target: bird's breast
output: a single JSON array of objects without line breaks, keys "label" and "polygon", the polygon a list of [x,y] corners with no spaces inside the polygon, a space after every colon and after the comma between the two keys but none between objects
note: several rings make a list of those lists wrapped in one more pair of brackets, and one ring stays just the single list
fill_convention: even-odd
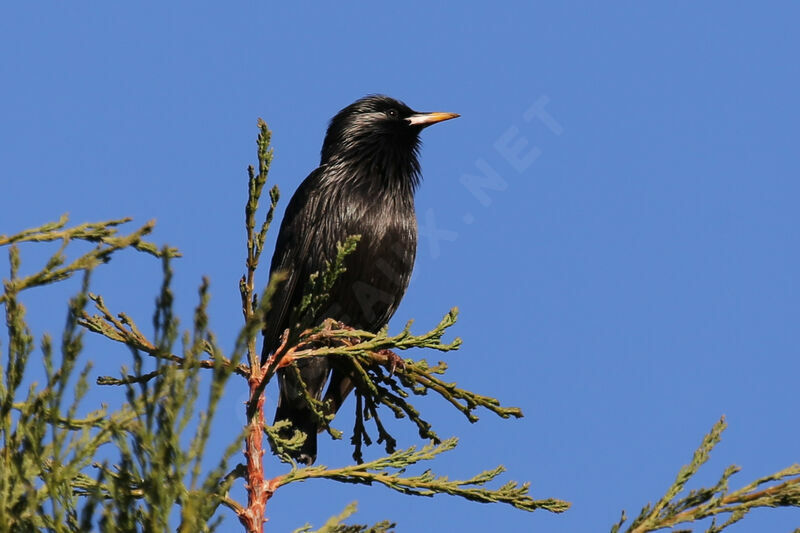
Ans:
[{"label": "bird's breast", "polygon": [[[345,260],[345,271],[340,276],[330,294],[330,300],[334,310],[326,314],[355,327],[376,330],[383,326],[393,314],[406,291],[412,272],[416,253],[417,235],[417,226],[413,203],[390,198],[376,198],[354,195],[350,197],[340,197],[336,205],[328,206],[337,215],[329,219],[338,221],[327,229],[331,234],[319,242],[341,243],[350,235],[361,235],[356,249]],[[336,256],[336,249],[329,249],[325,255],[331,260]]]}]

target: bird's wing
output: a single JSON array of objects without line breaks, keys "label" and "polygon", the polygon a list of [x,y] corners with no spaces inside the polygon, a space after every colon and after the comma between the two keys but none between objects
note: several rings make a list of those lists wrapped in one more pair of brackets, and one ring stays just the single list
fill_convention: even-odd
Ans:
[{"label": "bird's wing", "polygon": [[264,347],[262,351],[262,363],[278,346],[280,337],[285,329],[292,326],[290,322],[292,309],[299,303],[305,278],[312,273],[306,271],[305,265],[313,240],[317,213],[316,204],[318,200],[311,192],[321,173],[320,167],[307,177],[292,197],[285,212],[278,236],[270,270],[270,277],[277,272],[284,272],[288,278],[280,284],[272,298],[272,304],[267,314],[267,321],[264,332]]}]

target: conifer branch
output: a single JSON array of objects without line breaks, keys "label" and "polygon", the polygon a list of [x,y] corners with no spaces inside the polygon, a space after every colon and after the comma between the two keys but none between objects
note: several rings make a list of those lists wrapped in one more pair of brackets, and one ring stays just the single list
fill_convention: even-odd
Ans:
[{"label": "conifer branch", "polygon": [[[384,443],[387,454],[395,451],[396,439],[390,434],[382,420],[377,407],[382,405],[388,408],[396,418],[408,418],[417,428],[420,437],[440,442],[432,426],[408,400],[411,395],[426,395],[430,390],[441,396],[474,423],[479,419],[473,412],[480,406],[504,418],[523,416],[519,408],[501,406],[499,400],[460,388],[454,383],[445,382],[437,376],[445,373],[447,366],[443,361],[432,367],[425,360],[401,359],[392,350],[396,349],[427,348],[443,351],[456,350],[462,342],[458,337],[448,344],[441,340],[447,329],[454,325],[458,314],[457,308],[452,308],[432,330],[421,335],[414,335],[410,333],[411,321],[398,335],[389,336],[386,328],[377,333],[349,328],[333,320],[326,320],[320,327],[307,330],[301,334],[297,344],[274,356],[272,361],[280,361],[279,366],[289,366],[293,361],[313,357],[329,357],[332,363],[352,377],[358,395],[356,407],[356,423],[351,440],[354,446],[354,458],[359,462],[363,458],[362,445],[372,443],[363,421],[371,419],[378,430],[378,443]],[[330,417],[321,403],[304,394],[304,399],[323,427],[337,439],[340,433],[329,426]]]},{"label": "conifer branch", "polygon": [[247,531],[253,533],[262,531],[265,518],[266,505],[274,490],[269,483],[264,481],[263,442],[266,425],[264,417],[264,389],[267,383],[261,363],[261,355],[257,347],[257,333],[263,329],[265,315],[280,278],[273,275],[259,303],[255,287],[255,274],[261,255],[267,231],[272,220],[279,196],[278,189],[274,187],[270,194],[271,204],[260,230],[255,232],[255,218],[263,188],[266,183],[273,152],[270,146],[271,133],[265,122],[259,118],[258,123],[257,154],[259,171],[257,175],[252,165],[248,167],[248,197],[245,208],[246,250],[245,274],[241,278],[239,286],[245,323],[237,342],[237,350],[245,349],[248,365],[247,371],[249,395],[246,407],[247,421],[245,442],[247,506],[238,508],[237,516]]},{"label": "conifer branch", "polygon": [[[144,240],[144,236],[152,232],[155,222],[151,221],[128,235],[117,236],[118,226],[131,220],[128,218],[99,223],[88,223],[64,229],[69,218],[64,214],[59,221],[46,224],[39,227],[23,231],[12,236],[0,235],[0,246],[9,245],[13,247],[25,242],[38,242],[61,241],[61,246],[48,260],[44,268],[33,274],[23,277],[15,277],[7,282],[7,289],[0,297],[1,304],[9,297],[9,293],[17,293],[30,287],[39,286],[67,279],[77,272],[90,271],[97,266],[108,261],[114,252],[130,247],[160,257],[166,254],[171,257],[179,256],[179,252],[172,247],[159,251],[154,244]],[[65,253],[67,245],[76,239],[99,243],[97,247],[68,263]]]},{"label": "conifer branch", "polygon": [[344,510],[338,515],[332,517],[318,530],[312,531],[310,524],[306,524],[304,527],[296,529],[293,533],[390,533],[397,524],[387,521],[383,521],[371,526],[354,524],[355,525],[346,525],[341,523],[354,514],[357,509],[357,502],[352,502],[346,506]]},{"label": "conifer branch", "polygon": [[[168,360],[176,364],[181,368],[187,368],[187,360],[183,357],[170,353],[166,353],[159,349],[155,342],[148,339],[130,317],[125,312],[114,316],[106,305],[104,300],[101,296],[90,293],[89,297],[101,315],[90,315],[84,311],[79,321],[80,325],[111,340],[119,342],[153,357]],[[207,339],[199,339],[201,351],[213,357],[206,359],[190,362],[202,368],[212,369],[218,364],[222,364],[232,369],[234,373],[244,377],[248,376],[248,368],[245,364],[232,365],[231,361],[223,355],[212,336]],[[152,372],[134,377],[130,376],[121,379],[107,376],[98,376],[97,383],[101,385],[122,385],[128,383],[141,383],[157,377],[166,371],[166,367],[160,367]]]},{"label": "conifer branch", "polygon": [[[78,430],[88,428],[105,428],[111,420],[117,427],[123,427],[128,423],[134,419],[135,415],[132,411],[127,411],[108,413],[105,408],[91,413],[85,418],[69,418],[62,415],[58,412],[46,407],[38,412],[54,423],[66,429],[73,430]],[[17,402],[12,404],[12,409],[24,415],[31,413],[31,402],[36,400],[31,400],[24,402]],[[41,391],[46,394],[49,391]]]},{"label": "conifer branch", "polygon": [[[794,465],[778,472],[758,479],[733,492],[729,491],[729,479],[741,469],[736,466],[728,467],[714,486],[692,490],[684,497],[679,498],[687,483],[710,457],[711,450],[719,443],[726,424],[723,417],[716,423],[695,452],[691,462],[681,468],[675,481],[667,490],[664,496],[654,505],[646,505],[625,531],[629,533],[642,533],[660,530],[713,517],[712,523],[706,531],[716,533],[744,518],[748,512],[759,507],[800,507],[800,465]],[[621,520],[611,528],[611,533],[618,533],[628,518],[623,510]],[[727,519],[721,524],[716,524],[716,517],[727,514]]]},{"label": "conifer branch", "polygon": [[[177,335],[177,321],[172,314],[171,273],[165,261],[165,281],[158,301],[154,342],[147,340],[136,325],[124,314],[114,318],[97,296],[96,301],[104,312],[103,321],[84,322],[89,294],[89,272],[109,259],[112,253],[127,247],[150,252],[166,260],[175,255],[175,249],[150,247],[140,238],[152,229],[152,223],[128,236],[116,237],[114,228],[126,219],[63,229],[67,219],[3,238],[2,244],[9,244],[10,279],[4,281],[2,298],[9,337],[9,358],[0,373],[8,376],[0,385],[0,523],[14,530],[80,531],[94,529],[93,517],[98,507],[108,530],[132,530],[142,527],[163,529],[176,502],[181,505],[181,530],[207,530],[216,507],[224,502],[232,479],[224,478],[228,460],[239,449],[240,437],[220,457],[220,463],[205,476],[200,475],[200,457],[210,434],[210,422],[226,381],[237,365],[221,360],[213,335],[207,329],[208,281],[204,280],[200,291],[201,301],[196,309],[193,332],[185,334],[183,355],[168,358],[169,364],[158,364],[155,372],[145,373],[137,346],[172,355],[171,346]],[[27,289],[66,279],[80,270],[85,273],[81,292],[69,302],[67,325],[62,336],[60,364],[55,362],[53,343],[46,334],[41,341],[45,378],[44,387],[30,386],[24,402],[14,399],[34,344],[18,295]],[[88,390],[89,363],[75,376],[77,358],[82,349],[82,327],[91,325],[113,339],[134,346],[134,373],[118,381],[126,385],[128,402],[110,414],[103,409],[79,418],[78,405]],[[181,435],[194,415],[199,383],[199,355],[210,350],[214,358],[208,401],[187,450],[181,445]],[[19,276],[21,262],[18,243],[60,240],[62,245],[39,272],[28,276]],[[95,464],[99,477],[93,479],[84,472],[103,445],[114,442],[122,457],[118,468]],[[64,256],[68,243],[79,239],[101,242],[98,247],[67,264]],[[82,512],[77,514],[79,497],[83,499]],[[136,500],[145,500],[146,506],[138,506]],[[12,409],[19,414],[7,416]]]},{"label": "conifer branch", "polygon": [[68,214],[63,214],[58,221],[47,223],[35,228],[28,229],[11,236],[0,235],[0,246],[25,242],[39,242],[84,240],[90,242],[100,242],[115,250],[130,247],[150,254],[156,257],[161,257],[165,253],[172,257],[181,257],[180,252],[175,248],[168,248],[162,251],[154,244],[140,239],[142,236],[150,233],[156,222],[151,221],[134,233],[139,238],[119,240],[117,227],[133,220],[129,217],[109,221],[94,223],[86,223],[64,229],[69,219]]},{"label": "conifer branch", "polygon": [[512,481],[495,490],[483,487],[506,470],[501,466],[481,473],[467,480],[450,481],[446,476],[437,476],[428,470],[417,476],[404,477],[400,475],[409,467],[423,461],[431,460],[440,454],[452,450],[457,444],[457,438],[449,438],[437,445],[429,444],[418,450],[415,446],[395,452],[385,457],[361,464],[337,468],[329,468],[325,466],[315,466],[293,469],[288,473],[273,480],[278,487],[294,482],[317,478],[332,479],[340,482],[369,485],[379,483],[391,489],[405,494],[431,497],[437,494],[444,493],[483,503],[505,503],[522,510],[531,511],[542,509],[554,512],[563,512],[569,507],[569,503],[554,499],[535,500],[528,495],[529,483],[520,485]]},{"label": "conifer branch", "polygon": [[[235,478],[225,476],[228,461],[239,449],[242,435],[238,436],[221,455],[218,465],[205,475],[201,475],[201,459],[210,435],[212,420],[228,379],[237,368],[236,359],[229,360],[218,357],[213,361],[206,404],[197,418],[195,406],[199,397],[200,385],[199,372],[209,367],[198,364],[208,345],[215,344],[208,328],[209,282],[204,279],[199,289],[199,303],[195,310],[192,330],[182,336],[183,351],[178,361],[168,358],[155,358],[156,376],[150,380],[137,379],[145,375],[144,362],[139,350],[133,350],[134,370],[133,375],[124,374],[122,379],[129,404],[136,412],[138,423],[114,435],[114,441],[120,453],[120,465],[94,464],[99,473],[95,485],[83,489],[90,499],[103,507],[105,513],[118,508],[119,502],[127,502],[128,508],[136,510],[133,517],[127,512],[110,517],[123,530],[133,523],[156,529],[167,528],[175,503],[180,505],[180,531],[189,531],[207,528],[218,506],[230,504],[227,493]],[[155,331],[152,344],[160,353],[173,354],[173,344],[178,340],[178,323],[172,313],[171,270],[165,257],[164,278],[154,318]],[[196,420],[194,433],[185,438],[185,432],[192,420]],[[128,332],[138,332],[138,328],[128,326]]]}]

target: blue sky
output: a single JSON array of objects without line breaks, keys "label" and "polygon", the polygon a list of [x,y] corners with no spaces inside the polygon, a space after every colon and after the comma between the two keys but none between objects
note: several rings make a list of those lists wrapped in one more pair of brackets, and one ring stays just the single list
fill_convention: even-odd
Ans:
[{"label": "blue sky", "polygon": [[[0,35],[3,120],[0,124],[0,233],[11,233],[70,213],[74,222],[132,216],[139,222],[158,219],[154,240],[178,246],[185,255],[176,265],[177,306],[187,324],[201,275],[212,278],[212,325],[229,348],[241,321],[236,283],[243,270],[242,209],[246,192],[245,166],[255,160],[256,117],[263,117],[274,131],[275,160],[270,178],[288,196],[317,163],[327,120],[339,109],[367,93],[387,93],[420,110],[454,111],[463,117],[424,131],[423,184],[416,199],[422,234],[415,276],[391,327],[415,317],[418,332],[432,325],[453,305],[462,311],[455,333],[465,339],[462,351],[447,356],[453,381],[524,409],[525,419],[504,422],[487,413],[473,426],[435,399],[422,403],[441,435],[460,435],[462,444],[435,468],[456,478],[504,463],[511,479],[532,481],[532,496],[566,498],[574,507],[564,515],[529,514],[499,505],[474,505],[447,496],[416,500],[387,491],[320,482],[282,489],[269,504],[270,530],[287,531],[308,521],[318,526],[352,500],[359,500],[358,522],[396,519],[400,531],[485,531],[605,531],[625,508],[630,516],[661,495],[713,423],[724,413],[730,426],[699,480],[711,484],[729,463],[741,465],[734,488],[799,461],[797,403],[799,296],[797,123],[800,115],[798,4],[690,3],[463,3],[453,8],[408,1],[398,8],[366,3],[343,5],[244,3],[39,3],[0,7]],[[146,258],[124,253],[95,276],[95,290],[148,325],[159,280],[159,265]],[[51,304],[78,287],[34,291],[27,300],[36,333],[60,331],[65,309]],[[798,510],[760,511],[730,531],[788,531],[800,523]],[[244,392],[229,390],[216,431],[220,448],[238,426]],[[125,352],[94,338],[86,346],[100,373],[111,373],[125,361]],[[319,461],[342,465],[351,452],[347,444],[323,442]],[[494,174],[494,188],[471,189],[463,184],[488,166]],[[120,394],[104,388],[89,395],[87,409]],[[413,427],[394,424],[402,446],[416,443]],[[34,269],[40,256],[28,250],[26,267]],[[350,428],[349,412],[339,426]]]}]

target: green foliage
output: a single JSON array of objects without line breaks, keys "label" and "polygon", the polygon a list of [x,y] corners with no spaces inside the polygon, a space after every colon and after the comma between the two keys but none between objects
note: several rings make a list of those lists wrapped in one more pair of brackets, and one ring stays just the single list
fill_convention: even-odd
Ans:
[{"label": "green foliage", "polygon": [[[344,242],[337,244],[337,255],[332,263],[327,263],[324,271],[314,273],[310,276],[300,303],[298,307],[294,312],[297,317],[312,316],[317,316],[322,310],[328,299],[328,294],[333,287],[336,280],[346,269],[344,263],[347,256],[355,250],[360,240],[361,235],[351,235]],[[301,323],[306,322],[305,326],[314,326],[301,319]]]},{"label": "green foliage", "polygon": [[[328,357],[352,377],[357,392],[356,423],[351,440],[355,447],[354,457],[359,463],[362,459],[362,445],[372,443],[366,429],[365,420],[372,420],[378,432],[378,442],[384,442],[387,454],[395,451],[396,439],[390,434],[382,420],[378,407],[385,406],[397,418],[406,418],[414,423],[421,438],[429,439],[436,443],[441,442],[431,424],[422,418],[420,413],[408,399],[413,395],[427,395],[430,391],[443,398],[472,422],[479,420],[474,411],[480,406],[504,418],[523,416],[520,409],[501,406],[498,400],[460,388],[454,383],[448,383],[438,377],[446,372],[447,366],[443,361],[432,367],[426,360],[401,359],[392,350],[405,350],[413,348],[426,348],[446,352],[458,349],[462,341],[458,338],[448,343],[441,341],[444,334],[456,322],[458,310],[453,307],[433,329],[423,335],[413,335],[410,331],[412,321],[408,322],[399,334],[390,337],[386,329],[376,333],[348,328],[330,319],[319,327],[305,332],[291,352],[291,358],[295,360],[311,357]],[[329,420],[323,405],[309,396],[304,398],[321,420]],[[342,432],[326,427],[335,438]]]},{"label": "green foliage", "polygon": [[[154,352],[170,353],[178,335],[178,320],[172,315],[169,258],[178,255],[176,249],[159,249],[141,238],[153,229],[150,223],[126,236],[116,236],[121,220],[66,228],[66,217],[56,222],[0,239],[1,244],[10,244],[11,277],[4,281],[2,300],[5,306],[9,350],[4,370],[5,382],[0,388],[0,526],[5,530],[87,531],[98,525],[104,531],[167,529],[176,501],[180,507],[180,530],[209,532],[217,526],[211,519],[234,478],[226,479],[227,463],[241,445],[241,437],[235,439],[211,472],[201,472],[202,453],[209,438],[214,410],[234,365],[218,360],[210,367],[208,403],[203,410],[197,403],[200,387],[198,356],[216,344],[207,328],[208,282],[202,284],[192,332],[183,334],[183,354],[179,364],[168,364],[156,357],[156,370],[145,376],[142,353],[129,341],[135,369],[131,375],[124,370],[121,379],[98,379],[98,383],[124,385],[126,402],[113,413],[104,408],[78,419],[79,406],[89,388],[90,362],[76,375],[76,366],[82,347],[83,328],[100,321],[84,311],[89,299],[104,310],[102,299],[88,293],[91,270],[106,262],[115,251],[130,247],[164,259],[164,280],[154,319],[156,341],[151,347]],[[23,291],[66,279],[82,271],[83,288],[68,304],[66,326],[62,335],[60,361],[55,360],[52,339],[45,335],[40,342],[45,380],[41,387],[34,382],[24,394],[18,389],[36,344],[25,321],[25,309],[18,299]],[[20,276],[21,256],[17,243],[62,240],[62,245],[41,271],[27,276]],[[98,246],[67,263],[66,246],[77,240],[96,241]],[[103,445],[111,445],[119,453],[115,465],[99,460]],[[144,337],[127,316],[111,317],[118,327],[128,324],[133,336]],[[196,429],[185,447],[180,442],[192,420]]]},{"label": "green foliage", "polygon": [[294,533],[391,533],[396,524],[388,521],[383,521],[372,526],[362,525],[346,525],[341,523],[357,511],[357,505],[354,501],[346,507],[339,515],[332,517],[318,530],[312,531],[311,526],[307,525],[294,531]]},{"label": "green foliage", "polygon": [[[176,502],[180,507],[180,531],[212,531],[220,521],[211,520],[218,506],[223,503],[234,478],[225,478],[229,460],[238,451],[243,434],[233,440],[215,468],[202,475],[201,463],[211,430],[211,423],[226,383],[236,366],[222,357],[210,360],[211,376],[206,407],[201,412],[196,406],[201,384],[199,358],[210,348],[216,354],[214,338],[207,329],[208,281],[204,280],[199,292],[200,302],[195,311],[192,331],[184,333],[182,341],[183,348],[179,363],[157,355],[171,352],[178,336],[178,322],[172,314],[171,272],[166,258],[164,264],[164,279],[154,318],[155,332],[155,371],[143,375],[143,353],[133,350],[134,369],[131,375],[123,368],[121,383],[105,383],[123,385],[128,404],[138,406],[136,423],[130,431],[114,434],[114,443],[120,454],[119,465],[98,465],[97,485],[86,491],[92,501],[103,507],[101,523],[106,529],[134,529],[138,523],[147,530],[169,529],[171,513]],[[191,422],[196,426],[187,446],[180,444]],[[119,501],[129,502],[126,506],[117,505]]]},{"label": "green foliage", "polygon": [[[473,423],[480,408],[503,418],[522,416],[522,411],[444,380],[447,364],[430,365],[425,359],[401,358],[394,352],[416,348],[448,352],[458,349],[462,340],[443,341],[458,316],[455,308],[427,333],[412,335],[410,322],[397,334],[365,332],[331,320],[288,339],[263,366],[257,346],[271,297],[282,277],[276,274],[259,295],[254,280],[280,194],[273,186],[264,219],[257,229],[256,219],[272,157],[269,128],[259,120],[258,169],[248,167],[248,197],[245,207],[246,246],[245,271],[239,284],[244,322],[229,353],[220,347],[208,321],[209,281],[203,279],[189,330],[182,332],[173,310],[170,259],[179,256],[177,249],[157,246],[144,239],[153,230],[152,222],[126,234],[121,230],[129,218],[67,227],[67,218],[0,239],[8,251],[10,269],[0,297],[6,320],[5,352],[0,365],[0,530],[105,531],[216,530],[228,509],[248,531],[262,531],[268,501],[283,485],[316,479],[352,484],[380,484],[402,494],[431,497],[442,493],[480,503],[503,503],[522,510],[566,511],[570,504],[553,498],[533,499],[527,483],[494,484],[505,468],[497,466],[464,480],[454,480],[426,469],[414,474],[417,467],[456,447],[456,438],[441,439],[410,399],[433,392]],[[303,434],[284,437],[281,425],[265,424],[263,391],[278,369],[309,357],[325,357],[353,376],[356,392],[356,422],[351,440],[356,464],[335,468],[319,465],[299,469],[287,452],[302,446]],[[729,493],[728,480],[738,469],[730,467],[715,486],[680,496],[687,482],[707,458],[724,426],[720,421],[668,491],[654,506],[647,506],[626,531],[644,532],[725,514],[728,521],[707,531],[719,531],[757,506],[799,506],[800,467],[794,466]],[[91,273],[123,248],[143,252],[161,260],[163,277],[153,318],[154,334],[147,336],[128,314],[113,311],[103,297],[90,292]],[[67,322],[58,345],[46,334],[37,342],[30,330],[21,298],[27,290],[67,280],[76,274],[82,275],[82,287],[67,305]],[[90,386],[91,362],[80,362],[85,330],[119,344],[130,357],[130,369],[123,366],[119,376],[98,376],[94,384],[115,393],[121,407],[78,414]],[[227,387],[250,390],[246,424],[217,457],[206,457],[217,406]],[[300,312],[318,310],[358,241],[356,236],[341,244],[336,260],[310,280]],[[380,417],[387,412],[409,421],[426,444],[396,450],[397,440]],[[392,531],[395,525],[387,521],[370,526],[343,524],[356,510],[354,503],[316,531],[334,533]],[[21,247],[41,243],[60,243],[43,268],[23,276]],[[373,442],[365,427],[371,420],[388,455],[363,463],[362,447]],[[306,394],[306,400],[334,437],[341,436],[327,407]],[[43,361],[42,381],[24,387],[26,371],[35,360]],[[93,242],[94,248],[68,260],[72,242]],[[237,482],[247,489],[247,503],[234,500],[228,493]],[[264,455],[263,440],[270,444],[277,457]],[[230,465],[244,444],[244,461]],[[611,531],[621,531],[625,516]],[[311,532],[310,525],[296,531]]]},{"label": "green foliage", "polygon": [[[660,500],[654,505],[646,505],[625,531],[629,533],[642,533],[660,530],[713,517],[706,533],[716,533],[741,520],[753,509],[761,507],[800,507],[800,465],[795,465],[771,475],[760,478],[735,491],[729,491],[729,479],[741,469],[736,466],[729,466],[722,474],[718,482],[712,487],[691,490],[684,497],[679,497],[688,482],[709,458],[711,450],[719,443],[726,424],[722,417],[713,427],[694,454],[691,462],[681,468],[675,481]],[[611,532],[618,533],[627,519],[624,510],[620,521],[612,527]],[[717,525],[717,516],[728,516],[723,523]]]},{"label": "green foliage", "polygon": [[[0,300],[5,306],[9,354],[3,366],[0,397],[0,526],[12,529],[50,529],[54,531],[164,529],[174,526],[187,531],[210,531],[219,525],[221,505],[233,511],[248,530],[258,530],[264,505],[274,491],[291,482],[318,477],[348,483],[382,483],[406,494],[430,496],[442,492],[476,501],[508,503],[522,509],[547,508],[527,496],[528,486],[510,483],[493,490],[485,486],[503,471],[500,467],[460,482],[426,472],[419,475],[402,475],[403,470],[455,447],[455,439],[441,441],[406,397],[434,390],[474,421],[473,410],[481,406],[502,416],[522,416],[517,409],[500,407],[497,400],[466,391],[437,377],[447,369],[443,363],[430,367],[425,361],[401,360],[390,351],[424,347],[446,352],[458,348],[460,339],[445,344],[441,338],[457,318],[454,309],[429,333],[412,336],[409,325],[399,334],[360,332],[332,322],[305,332],[284,350],[291,360],[317,356],[330,357],[358,372],[359,408],[378,424],[380,436],[392,453],[380,460],[338,469],[282,467],[275,460],[271,479],[263,479],[259,440],[264,437],[283,460],[289,460],[286,451],[300,447],[305,436],[281,437],[280,427],[264,424],[262,391],[278,369],[278,358],[261,368],[256,342],[264,325],[263,318],[280,277],[275,275],[259,298],[255,290],[255,274],[280,193],[273,186],[265,219],[256,229],[256,218],[272,155],[269,129],[259,120],[258,172],[250,166],[245,217],[247,252],[240,288],[244,321],[231,354],[224,353],[208,325],[209,281],[203,280],[191,327],[181,335],[173,310],[170,259],[180,255],[175,248],[160,248],[144,239],[154,228],[151,222],[125,235],[119,229],[128,219],[67,227],[67,218],[0,239],[0,245],[8,245],[11,270]],[[89,291],[90,272],[127,247],[162,259],[163,283],[157,298],[150,337],[126,312],[114,312],[104,298]],[[54,359],[52,341],[46,335],[40,342],[46,382],[20,392],[24,374],[36,347],[18,295],[32,288],[66,280],[78,272],[84,275],[81,292],[69,303],[67,325],[62,336],[60,361]],[[123,367],[119,376],[97,376],[96,385],[119,391],[120,408],[110,413],[104,409],[78,418],[79,406],[89,387],[90,362],[76,371],[85,330],[125,346],[132,369]],[[220,457],[214,458],[215,468],[202,467],[216,409],[231,376],[243,377],[253,393],[247,409],[248,423]],[[326,294],[344,268],[344,257],[357,246],[357,236],[342,243],[336,261],[308,281],[302,312],[312,312],[325,303]],[[421,436],[437,443],[395,452],[393,439],[383,427],[377,409],[381,405],[415,422]],[[62,243],[40,271],[20,276],[22,243]],[[372,526],[342,525],[354,507],[325,524],[320,531],[385,531],[394,526],[387,522]],[[247,504],[232,500],[228,494],[232,485],[243,478],[250,493]],[[68,261],[67,247],[76,240],[96,243],[94,248]],[[245,441],[247,462],[228,466]],[[321,405],[316,407],[321,417],[333,419]],[[203,388],[207,399],[202,406],[198,404]],[[362,425],[361,438],[368,440]]]},{"label": "green foliage", "polygon": [[562,512],[569,508],[569,503],[555,499],[535,500],[528,495],[529,484],[520,485],[512,481],[497,489],[489,489],[484,486],[506,470],[501,466],[481,473],[467,480],[450,481],[446,476],[439,476],[428,470],[417,476],[405,475],[408,468],[422,461],[433,460],[436,456],[456,448],[457,438],[450,438],[437,445],[429,444],[418,450],[415,446],[395,452],[385,457],[369,462],[335,469],[320,465],[294,469],[279,479],[278,486],[315,478],[329,479],[345,483],[370,485],[378,483],[403,494],[429,497],[444,493],[464,498],[468,500],[483,503],[506,503],[522,510],[531,511],[542,509],[554,512]]}]

